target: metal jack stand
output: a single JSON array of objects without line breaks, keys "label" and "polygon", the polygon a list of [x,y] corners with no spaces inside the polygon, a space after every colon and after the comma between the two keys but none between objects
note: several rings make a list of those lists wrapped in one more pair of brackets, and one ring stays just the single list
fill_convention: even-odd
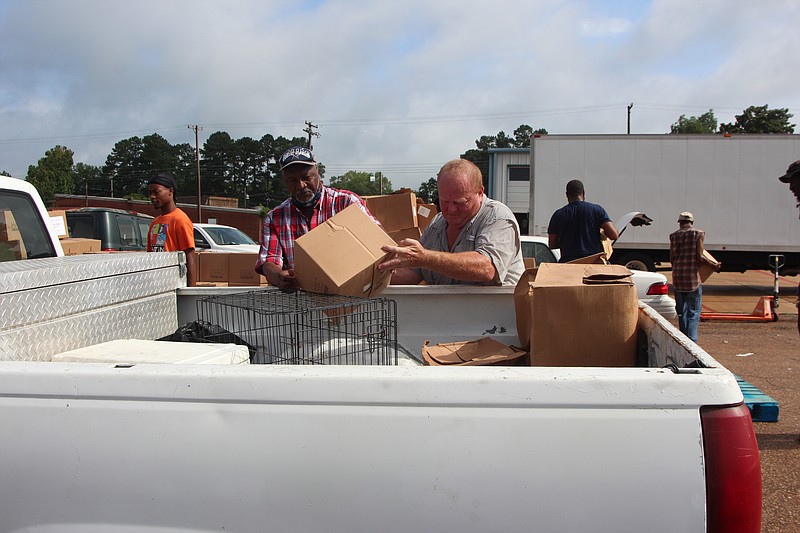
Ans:
[{"label": "metal jack stand", "polygon": [[769,255],[770,269],[774,271],[774,284],[772,296],[761,296],[752,313],[748,314],[740,313],[712,313],[714,312],[701,313],[700,320],[716,320],[731,321],[754,322],[772,322],[778,320],[778,315],[776,310],[779,305],[779,271],[786,261],[784,255]]},{"label": "metal jack stand", "polygon": [[779,274],[780,268],[784,266],[785,262],[785,256],[778,254],[769,255],[769,260],[770,268],[774,273],[773,300],[772,305],[773,313],[775,313],[777,319],[777,314],[775,310],[779,305]]}]

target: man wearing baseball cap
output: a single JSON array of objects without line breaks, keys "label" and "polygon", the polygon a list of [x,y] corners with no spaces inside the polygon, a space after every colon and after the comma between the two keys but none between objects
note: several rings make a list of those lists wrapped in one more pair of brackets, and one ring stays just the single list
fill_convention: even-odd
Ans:
[{"label": "man wearing baseball cap", "polygon": [[[789,189],[794,195],[797,201],[797,207],[800,207],[800,159],[790,164],[785,174],[779,177],[779,181],[789,184]],[[797,305],[798,309],[798,331],[800,334],[800,285],[798,285]]]},{"label": "man wearing baseball cap", "polygon": [[294,146],[283,152],[278,161],[290,197],[269,212],[263,221],[261,245],[258,259],[255,266],[255,270],[266,277],[269,283],[284,290],[290,290],[299,288],[294,274],[294,241],[350,205],[355,204],[379,225],[379,222],[371,215],[364,202],[358,195],[350,191],[331,188],[323,186],[315,157],[311,150],[304,147]]},{"label": "man wearing baseball cap", "polygon": [[706,263],[717,271],[721,269],[721,263],[715,263],[704,257],[704,231],[694,228],[693,224],[694,218],[691,212],[681,212],[678,218],[679,229],[670,235],[670,260],[672,267],[672,283],[675,291],[676,309],[678,317],[680,331],[693,341],[697,343],[697,332],[702,306],[702,290],[699,267],[702,263]]}]

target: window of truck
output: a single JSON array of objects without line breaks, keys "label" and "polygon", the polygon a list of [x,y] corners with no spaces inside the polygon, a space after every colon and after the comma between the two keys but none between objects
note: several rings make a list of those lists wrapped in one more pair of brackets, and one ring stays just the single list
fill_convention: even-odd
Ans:
[{"label": "window of truck", "polygon": [[1,191],[0,196],[0,261],[9,261],[34,258],[53,257],[57,255],[44,222],[41,218],[38,210],[31,197],[25,194],[14,191]]}]

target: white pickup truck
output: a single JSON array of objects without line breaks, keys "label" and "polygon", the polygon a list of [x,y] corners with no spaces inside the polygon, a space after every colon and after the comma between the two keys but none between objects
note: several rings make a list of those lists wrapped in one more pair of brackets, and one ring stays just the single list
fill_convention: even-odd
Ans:
[{"label": "white pickup truck", "polygon": [[[0,532],[153,532],[266,531],[419,532],[423,531],[664,532],[759,532],[761,515],[761,475],[758,449],[750,416],[734,376],[646,305],[639,304],[639,364],[630,368],[495,366],[232,364],[126,364],[53,361],[58,353],[117,339],[156,340],[197,319],[206,297],[242,293],[246,288],[185,288],[181,253],[62,256],[35,190],[20,180],[0,176],[0,222],[16,219],[18,226],[1,228],[0,244],[20,256],[21,247],[45,257],[0,263]],[[475,339],[487,335],[512,344],[517,341],[512,288],[497,287],[390,287],[379,296],[395,307],[398,352],[418,357],[422,343]],[[153,355],[166,355],[178,345],[165,342]]]}]

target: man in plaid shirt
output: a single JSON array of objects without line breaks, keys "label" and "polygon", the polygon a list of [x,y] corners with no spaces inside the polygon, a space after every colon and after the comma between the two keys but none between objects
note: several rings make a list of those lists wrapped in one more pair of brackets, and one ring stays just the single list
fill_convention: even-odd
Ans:
[{"label": "man in plaid shirt", "polygon": [[356,204],[379,225],[378,221],[370,214],[363,200],[356,194],[349,191],[330,188],[323,185],[313,153],[307,148],[295,146],[284,152],[278,160],[290,197],[268,213],[263,222],[260,252],[255,267],[255,271],[265,276],[270,284],[285,290],[290,290],[298,287],[294,272],[294,240],[307,233],[351,204]]},{"label": "man in plaid shirt", "polygon": [[722,263],[715,263],[703,256],[704,250],[704,232],[693,227],[693,215],[689,212],[682,212],[677,219],[680,229],[670,234],[670,259],[672,266],[672,283],[675,291],[676,307],[680,330],[693,341],[697,343],[697,329],[700,319],[702,303],[702,290],[699,269],[701,263],[706,263],[719,272]]}]

